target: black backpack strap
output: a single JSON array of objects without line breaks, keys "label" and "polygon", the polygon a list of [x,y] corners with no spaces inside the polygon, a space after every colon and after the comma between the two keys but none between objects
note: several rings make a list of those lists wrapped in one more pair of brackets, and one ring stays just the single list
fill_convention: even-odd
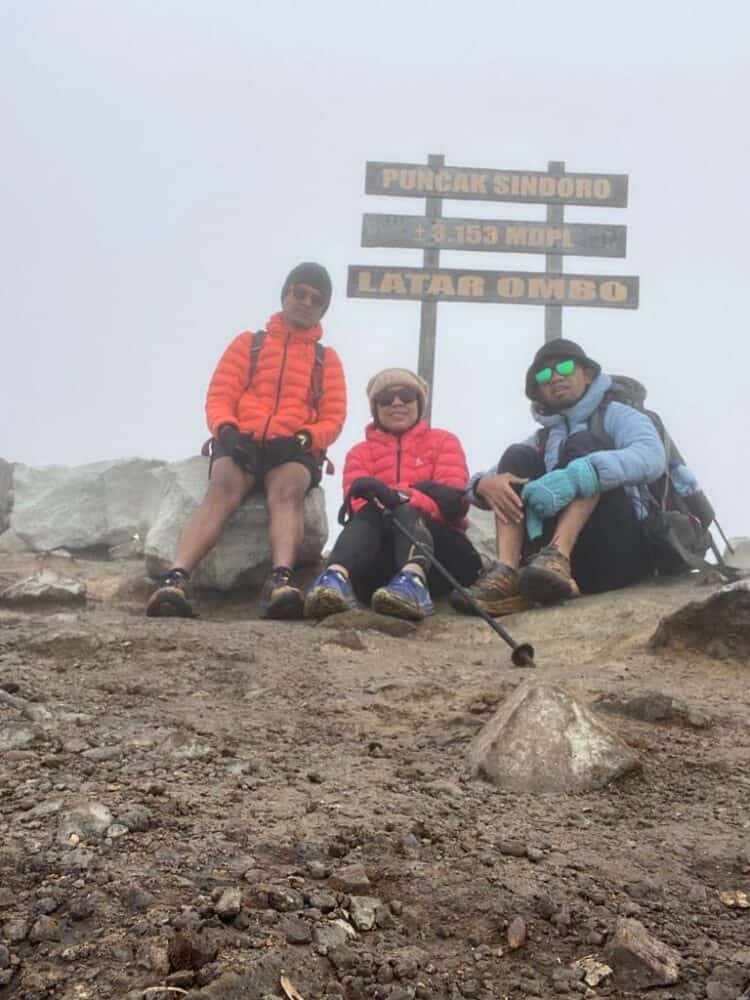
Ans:
[{"label": "black backpack strap", "polygon": [[319,342],[315,343],[315,356],[313,368],[311,375],[310,394],[310,406],[317,420],[321,400],[323,393],[323,368],[326,352],[326,347]]},{"label": "black backpack strap", "polygon": [[259,355],[264,343],[267,334],[266,330],[262,329],[250,335],[250,346],[249,359],[248,378],[245,390],[246,392],[251,387],[257,366]]}]

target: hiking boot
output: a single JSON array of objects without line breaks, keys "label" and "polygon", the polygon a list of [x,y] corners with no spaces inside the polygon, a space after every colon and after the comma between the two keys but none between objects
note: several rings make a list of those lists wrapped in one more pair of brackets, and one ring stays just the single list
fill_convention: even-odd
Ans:
[{"label": "hiking boot", "polygon": [[519,574],[519,591],[530,602],[542,604],[551,604],[580,596],[580,591],[571,573],[570,560],[558,550],[557,545],[549,544],[542,549]]},{"label": "hiking boot", "polygon": [[168,571],[159,577],[156,588],[148,601],[146,608],[146,615],[150,617],[174,617],[191,618],[196,616],[191,602],[192,592],[190,581],[190,575],[184,570],[178,568]]},{"label": "hiking boot", "polygon": [[419,574],[406,571],[402,571],[395,575],[387,585],[376,590],[372,598],[372,609],[379,613],[409,620],[418,621],[433,613],[433,606],[429,590],[425,582]]},{"label": "hiking boot", "polygon": [[[496,617],[530,609],[530,604],[519,592],[519,572],[505,563],[497,563],[488,570],[482,572],[473,585],[465,589],[480,608],[490,615]],[[476,608],[459,591],[453,590],[449,598],[451,606],[458,612],[468,614],[476,614]]]},{"label": "hiking boot", "polygon": [[301,590],[293,585],[291,581],[291,571],[285,568],[278,568],[273,570],[266,579],[261,592],[259,605],[261,617],[273,619],[298,619],[303,617],[304,598]]},{"label": "hiking boot", "polygon": [[356,602],[349,579],[336,570],[326,569],[314,580],[305,598],[304,607],[304,614],[306,618],[322,619],[332,614],[342,612],[356,608]]}]

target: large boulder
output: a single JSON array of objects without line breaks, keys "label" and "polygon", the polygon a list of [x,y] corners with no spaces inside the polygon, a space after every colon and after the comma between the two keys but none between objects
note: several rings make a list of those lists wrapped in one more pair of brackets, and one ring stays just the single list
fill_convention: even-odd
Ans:
[{"label": "large boulder", "polygon": [[75,467],[53,466],[39,468],[20,464],[15,466],[13,477],[14,500],[10,526],[27,545],[37,551],[50,551],[61,548],[73,551],[103,549],[129,541],[145,528],[143,512],[144,499],[150,487],[152,470],[160,468],[164,463],[142,459],[104,461]]},{"label": "large boulder", "polygon": [[527,681],[521,684],[475,737],[469,749],[469,761],[473,771],[500,786],[518,792],[543,793],[585,792],[602,787],[641,766],[638,755],[612,731],[566,691],[557,685]]},{"label": "large boulder", "polygon": [[13,466],[5,460],[0,457],[0,533],[4,532],[8,529],[10,521],[10,515],[13,499]]},{"label": "large boulder", "polygon": [[[206,494],[208,459],[197,456],[185,461],[164,466],[151,472],[152,486],[146,501],[144,515],[151,525],[145,540],[146,569],[154,578],[171,565],[179,536],[186,522]],[[229,521],[216,548],[206,556],[194,578],[198,586],[221,590],[260,583],[270,567],[270,547],[267,534],[268,519],[263,496],[251,495]],[[304,539],[298,558],[298,565],[313,565],[319,560],[328,532],[323,489],[315,488],[306,496],[304,508]]]},{"label": "large boulder", "polygon": [[467,531],[467,536],[479,553],[486,566],[496,559],[496,542],[495,519],[494,514],[490,511],[485,511],[472,505],[469,511],[468,517],[469,525]]},{"label": "large boulder", "polygon": [[746,572],[750,572],[750,538],[746,537],[734,537],[729,540],[729,546],[724,550],[723,558],[729,565]]}]

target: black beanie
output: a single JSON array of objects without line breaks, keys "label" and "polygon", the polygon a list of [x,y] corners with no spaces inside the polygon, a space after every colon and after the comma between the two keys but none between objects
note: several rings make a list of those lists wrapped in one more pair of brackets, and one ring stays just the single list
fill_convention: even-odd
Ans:
[{"label": "black beanie", "polygon": [[561,360],[572,360],[592,371],[595,377],[601,373],[601,366],[586,355],[585,351],[577,343],[562,338],[558,338],[543,345],[537,352],[526,374],[525,390],[527,397],[533,401],[538,400],[538,385],[534,377],[536,372],[548,366],[553,362]]},{"label": "black beanie", "polygon": [[332,292],[332,283],[328,272],[324,266],[314,262],[304,262],[299,264],[291,270],[282,287],[281,296],[282,301],[290,287],[296,284],[305,284],[320,292],[324,300],[324,307],[321,315],[325,313],[330,303]]}]

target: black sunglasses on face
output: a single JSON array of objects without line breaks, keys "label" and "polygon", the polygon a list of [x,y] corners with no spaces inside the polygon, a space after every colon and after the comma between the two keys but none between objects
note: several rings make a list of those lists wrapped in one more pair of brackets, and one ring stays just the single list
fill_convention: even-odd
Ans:
[{"label": "black sunglasses on face", "polygon": [[397,388],[382,390],[375,398],[376,404],[380,406],[391,406],[397,397],[401,402],[407,404],[416,400],[418,396],[417,391],[411,387],[395,387]]}]

